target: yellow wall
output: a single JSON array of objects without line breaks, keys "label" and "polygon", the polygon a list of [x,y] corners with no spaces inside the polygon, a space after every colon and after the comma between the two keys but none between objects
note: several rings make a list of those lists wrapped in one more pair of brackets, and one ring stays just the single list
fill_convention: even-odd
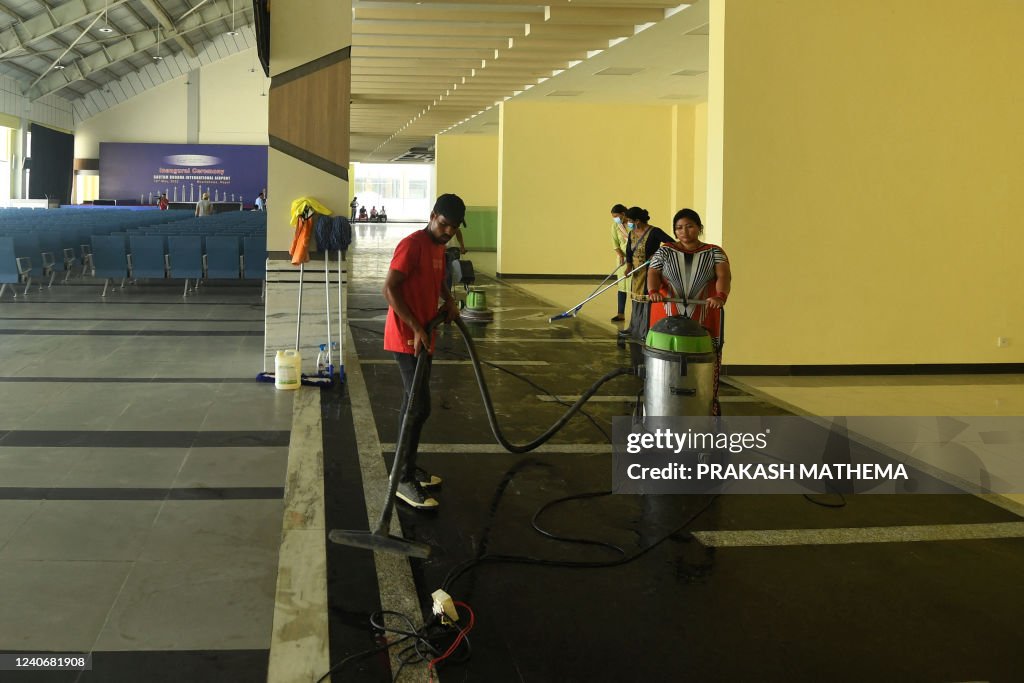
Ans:
[{"label": "yellow wall", "polygon": [[[1013,66],[1024,64],[1024,2],[993,0],[981,6],[950,0],[869,0],[841,4],[812,0],[727,0],[724,27],[724,126],[723,219],[724,243],[736,274],[730,303],[726,363],[747,364],[1024,362],[1024,318],[1021,314],[1024,195],[1020,172],[1024,151],[1024,85]],[[996,336],[1011,337],[1009,348],[996,349]],[[713,25],[711,66],[716,65],[716,43]]]},{"label": "yellow wall", "polygon": [[[500,188],[498,272],[521,274],[605,274],[615,265],[610,246],[610,206],[620,202],[649,209],[651,224],[668,229],[674,211],[673,196],[680,196],[680,188],[673,184],[673,155],[693,141],[692,129],[678,137],[679,146],[674,146],[673,107],[507,102],[502,105],[499,130]],[[572,258],[566,259],[566,240],[572,240]]]},{"label": "yellow wall", "polygon": [[288,0],[288,3],[280,3],[274,8],[279,11],[271,12],[271,26],[272,44],[270,64],[270,74],[274,76],[351,45],[352,41],[352,1],[346,0],[326,3],[322,0]]},{"label": "yellow wall", "polygon": [[[674,105],[672,109],[672,140],[675,153],[671,161],[672,193],[670,200],[670,211],[672,215],[680,208],[693,207],[694,200],[695,164],[695,114],[693,106]],[[671,235],[671,214],[663,223],[662,227]]]},{"label": "yellow wall", "polygon": [[199,142],[205,144],[267,144],[268,114],[268,98],[269,79],[266,79],[256,59],[255,50],[248,50],[203,67],[200,76],[200,117]]},{"label": "yellow wall", "polygon": [[[200,119],[199,142],[203,144],[267,144],[267,124],[268,98],[259,96],[260,85],[265,79],[258,65],[255,73],[249,71],[255,60],[255,50],[248,50],[203,67],[200,71]],[[75,131],[75,158],[99,158],[99,142],[187,143],[187,128],[188,88],[185,84],[187,77],[182,77],[148,90],[79,124]]]},{"label": "yellow wall", "polygon": [[498,184],[498,135],[457,135],[450,134],[436,136],[435,141],[437,195],[450,192],[459,195],[468,206],[497,206]]},{"label": "yellow wall", "polygon": [[187,131],[187,109],[186,78],[182,77],[146,91],[79,124],[75,130],[75,158],[99,158],[99,142],[116,142],[185,143]]}]

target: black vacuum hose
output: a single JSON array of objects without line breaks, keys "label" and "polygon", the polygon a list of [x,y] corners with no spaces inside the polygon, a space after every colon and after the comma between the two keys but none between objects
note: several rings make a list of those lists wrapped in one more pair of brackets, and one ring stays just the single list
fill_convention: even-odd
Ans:
[{"label": "black vacuum hose", "polygon": [[525,453],[535,449],[547,441],[565,426],[568,422],[598,390],[604,383],[618,376],[634,374],[631,368],[618,368],[607,373],[595,382],[567,411],[564,415],[542,434],[528,443],[520,445],[511,443],[503,434],[498,424],[492,401],[483,375],[477,353],[468,329],[461,317],[454,320],[462,335],[470,356],[475,375],[483,400],[486,413],[492,433],[499,444],[508,451],[514,453]]}]

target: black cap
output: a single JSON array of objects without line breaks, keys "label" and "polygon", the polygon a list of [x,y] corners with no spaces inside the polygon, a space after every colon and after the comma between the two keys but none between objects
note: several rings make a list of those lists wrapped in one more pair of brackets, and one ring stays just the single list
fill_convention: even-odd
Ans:
[{"label": "black cap", "polygon": [[445,217],[447,221],[457,227],[461,225],[466,225],[465,218],[466,207],[464,202],[457,194],[441,194],[437,199],[433,208],[434,213]]}]

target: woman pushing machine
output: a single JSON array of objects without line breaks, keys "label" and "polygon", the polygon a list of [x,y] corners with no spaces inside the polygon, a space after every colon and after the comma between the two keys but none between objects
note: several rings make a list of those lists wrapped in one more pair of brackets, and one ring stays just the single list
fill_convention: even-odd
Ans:
[{"label": "woman pushing machine", "polygon": [[[663,245],[654,254],[648,267],[646,282],[650,303],[650,325],[669,315],[682,315],[698,322],[710,332],[715,351],[713,415],[721,415],[718,395],[722,353],[722,311],[731,289],[731,273],[729,261],[723,249],[719,246],[701,242],[700,237],[704,229],[699,215],[691,209],[682,209],[673,217],[673,229],[677,242]],[[703,304],[688,304],[666,301],[666,299],[703,300]]]}]

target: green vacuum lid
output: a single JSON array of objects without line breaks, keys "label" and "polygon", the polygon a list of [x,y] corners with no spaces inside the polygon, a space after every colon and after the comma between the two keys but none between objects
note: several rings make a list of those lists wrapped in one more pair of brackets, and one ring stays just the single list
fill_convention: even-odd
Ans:
[{"label": "green vacuum lid", "polygon": [[706,329],[696,321],[683,316],[669,316],[656,323],[647,334],[646,341],[647,347],[663,351],[689,353],[709,353],[714,350],[710,335]]}]

